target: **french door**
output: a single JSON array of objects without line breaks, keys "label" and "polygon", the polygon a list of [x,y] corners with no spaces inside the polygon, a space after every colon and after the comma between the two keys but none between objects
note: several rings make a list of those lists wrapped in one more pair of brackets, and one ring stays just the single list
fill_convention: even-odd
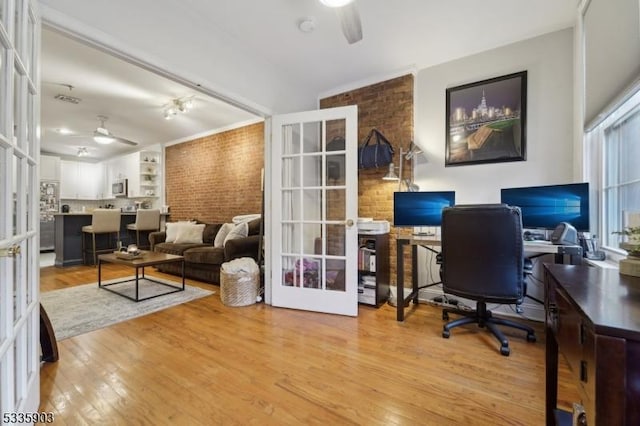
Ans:
[{"label": "french door", "polygon": [[272,117],[271,186],[271,295],[273,306],[357,316],[357,231],[356,222],[358,205],[357,170],[357,106],[351,106],[276,116]]},{"label": "french door", "polygon": [[0,410],[3,420],[13,421],[11,417],[5,418],[4,414],[37,412],[39,403],[39,269],[38,265],[39,245],[38,237],[39,217],[38,166],[40,145],[39,136],[39,66],[40,23],[36,0],[0,0]]}]

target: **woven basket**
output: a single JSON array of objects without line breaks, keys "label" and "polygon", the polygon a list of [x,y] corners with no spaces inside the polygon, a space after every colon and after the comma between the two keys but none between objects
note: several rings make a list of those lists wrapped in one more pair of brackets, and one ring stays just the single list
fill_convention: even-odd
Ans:
[{"label": "woven basket", "polygon": [[245,306],[255,304],[258,295],[259,281],[259,273],[250,273],[246,272],[238,273],[230,273],[224,272],[221,268],[220,275],[220,295],[222,303],[227,306]]}]

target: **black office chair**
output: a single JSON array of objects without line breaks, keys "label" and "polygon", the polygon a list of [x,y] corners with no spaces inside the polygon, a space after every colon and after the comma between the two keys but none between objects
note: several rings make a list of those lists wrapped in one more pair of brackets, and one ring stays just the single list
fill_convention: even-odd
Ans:
[{"label": "black office chair", "polygon": [[[491,205],[461,205],[445,208],[442,214],[442,249],[440,257],[443,289],[446,294],[451,294],[476,301],[476,311],[466,311],[459,309],[443,309],[443,320],[448,320],[450,313],[461,314],[464,318],[460,318],[443,325],[443,338],[450,338],[450,329],[465,324],[476,323],[492,332],[501,344],[500,353],[506,356],[510,354],[509,342],[497,325],[510,326],[527,332],[527,341],[535,342],[536,338],[533,328],[510,320],[493,317],[491,311],[487,310],[487,303],[512,304],[521,304],[526,293],[521,214],[519,208],[501,204]],[[526,268],[530,270],[529,262]]]}]

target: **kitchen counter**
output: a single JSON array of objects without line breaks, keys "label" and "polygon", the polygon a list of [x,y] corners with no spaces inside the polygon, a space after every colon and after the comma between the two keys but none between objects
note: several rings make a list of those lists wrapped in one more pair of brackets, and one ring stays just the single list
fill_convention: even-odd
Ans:
[{"label": "kitchen counter", "polygon": [[[60,267],[79,265],[83,264],[82,247],[82,226],[91,225],[92,217],[92,212],[81,212],[59,213],[54,214],[55,222],[55,266]],[[135,238],[127,231],[127,225],[135,223],[136,212],[121,212],[121,225],[119,235],[120,239],[125,246],[135,242]],[[99,247],[106,247],[108,243],[108,235],[104,234],[96,236],[96,245]],[[170,214],[165,213],[161,215],[161,230],[162,225]]]}]

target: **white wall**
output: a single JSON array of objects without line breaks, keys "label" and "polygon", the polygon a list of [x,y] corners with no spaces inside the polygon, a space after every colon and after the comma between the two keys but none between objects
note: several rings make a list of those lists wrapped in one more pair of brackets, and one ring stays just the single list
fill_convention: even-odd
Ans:
[{"label": "white wall", "polygon": [[[456,190],[456,203],[474,203],[499,202],[501,187],[508,187],[563,183],[573,181],[573,29],[567,29],[418,71],[416,82],[415,140],[425,154],[418,159],[414,169],[414,177],[422,190]],[[447,88],[524,70],[528,70],[526,149],[527,161],[448,167],[444,168],[445,148],[445,92]]]},{"label": "white wall", "polygon": [[[573,181],[573,140],[574,110],[573,29],[566,29],[419,71],[416,78],[415,141],[425,152],[417,158],[414,169],[414,177],[422,190],[456,190],[456,203],[492,203],[500,201],[500,188],[508,187],[566,183]],[[447,88],[524,70],[528,72],[526,140],[527,161],[448,167],[444,167],[445,151],[445,92]],[[537,262],[534,277],[529,279],[528,293],[535,297],[543,299],[541,262]],[[422,282],[432,282],[426,274],[437,277],[437,265],[432,264],[430,272],[424,250],[420,253],[419,272]],[[527,299],[523,305],[525,317],[542,320],[544,311],[542,306]],[[421,292],[421,299],[429,299],[442,291],[432,288]],[[503,306],[498,311],[513,315],[515,311]],[[538,260],[554,261],[547,257]],[[471,301],[464,302],[473,306]]]},{"label": "white wall", "polygon": [[[297,76],[286,75],[264,58],[241,49],[233,48],[229,42],[229,37],[216,31],[215,27],[205,18],[179,1],[137,0],[110,0],[107,7],[100,7],[101,2],[90,2],[74,0],[39,0],[44,23],[56,29],[103,47],[108,51],[126,59],[135,59],[134,63],[159,72],[168,70],[172,76],[180,77],[179,82],[202,89],[208,94],[215,93],[222,99],[261,115],[290,112],[315,108],[317,95]],[[186,28],[181,26],[186,20],[189,24]]]}]

